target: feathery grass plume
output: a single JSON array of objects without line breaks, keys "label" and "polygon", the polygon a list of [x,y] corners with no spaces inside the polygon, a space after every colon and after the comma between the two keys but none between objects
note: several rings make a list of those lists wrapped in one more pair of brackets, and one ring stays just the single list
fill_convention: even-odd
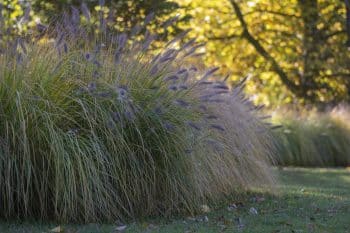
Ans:
[{"label": "feathery grass plume", "polygon": [[[167,77],[184,75],[187,64],[183,56],[193,49],[189,44],[186,50],[176,52],[172,42],[157,55],[147,53],[139,41],[130,44],[126,34],[110,35],[106,33],[85,37],[84,28],[70,25],[55,26],[61,30],[51,34],[59,37],[53,42],[41,43],[33,42],[25,46],[26,54],[20,63],[12,55],[12,51],[5,51],[0,57],[0,217],[34,218],[81,222],[104,221],[160,214],[193,213],[204,203],[220,199],[233,192],[257,183],[271,182],[272,176],[268,170],[270,142],[269,137],[258,132],[264,125],[247,104],[242,104],[240,91],[216,94],[203,104],[201,96],[218,92],[216,84],[202,86],[197,76],[192,73],[184,80],[172,80],[174,88],[170,88]],[[203,75],[207,80],[218,69],[214,68]],[[57,51],[57,44],[64,45],[64,53]],[[177,88],[180,82],[188,88]]]},{"label": "feathery grass plume", "polygon": [[350,164],[350,113],[349,108],[345,106],[339,106],[331,111],[322,113],[313,111],[297,112],[286,111],[278,113],[273,117],[274,121],[282,126],[278,129],[274,130],[274,134],[277,140],[278,149],[277,164],[285,166],[325,167],[334,166],[349,166]]},{"label": "feathery grass plume", "polygon": [[[230,92],[219,97],[223,102],[208,104],[201,110],[207,113],[207,125],[210,137],[203,140],[204,145],[203,149],[211,152],[210,156],[206,156],[204,152],[195,154],[194,164],[199,163],[195,168],[197,173],[202,175],[196,176],[197,182],[200,186],[200,190],[204,195],[208,195],[209,199],[218,199],[223,198],[227,195],[238,190],[244,190],[258,186],[272,187],[275,182],[274,174],[271,171],[270,166],[274,163],[275,151],[275,147],[273,138],[269,131],[269,126],[259,119],[260,113],[254,110],[254,106],[249,103],[243,103],[242,98],[244,95],[240,86],[233,88]],[[206,93],[215,91],[215,82],[210,87],[199,85],[199,95],[204,92]]]}]

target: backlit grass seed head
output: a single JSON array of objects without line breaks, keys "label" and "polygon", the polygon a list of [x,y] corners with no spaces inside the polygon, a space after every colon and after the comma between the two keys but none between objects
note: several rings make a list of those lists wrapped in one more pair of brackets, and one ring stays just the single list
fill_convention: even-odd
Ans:
[{"label": "backlit grass seed head", "polygon": [[97,88],[97,84],[95,82],[91,82],[89,83],[87,89],[88,87],[89,92],[94,92]]},{"label": "backlit grass seed head", "polygon": [[172,91],[177,91],[178,90],[178,86],[176,85],[170,85],[168,89]]},{"label": "backlit grass seed head", "polygon": [[188,86],[183,84],[181,84],[177,87],[181,90],[188,90]]},{"label": "backlit grass seed head", "polygon": [[206,116],[206,119],[213,120],[219,119],[218,118],[218,117],[214,115],[210,115]]},{"label": "backlit grass seed head", "polygon": [[200,80],[199,85],[210,85],[214,83],[210,81],[209,81],[201,81]]},{"label": "backlit grass seed head", "polygon": [[225,131],[224,127],[220,125],[216,124],[211,124],[211,126],[210,124],[211,128],[221,131]]},{"label": "backlit grass seed head", "polygon": [[187,72],[183,74],[182,78],[182,82],[185,83],[188,81],[189,77],[189,72],[188,74]]},{"label": "backlit grass seed head", "polygon": [[229,90],[229,87],[227,85],[223,84],[216,84],[212,87],[215,89],[220,89]]},{"label": "backlit grass seed head", "polygon": [[166,29],[170,26],[174,24],[179,18],[179,16],[175,16],[175,17],[170,18],[165,21],[162,25],[163,28]]},{"label": "backlit grass seed head", "polygon": [[168,122],[164,122],[164,124],[163,124],[165,128],[167,131],[171,131],[175,130],[175,127],[172,123]]},{"label": "backlit grass seed head", "polygon": [[90,53],[86,53],[85,55],[85,59],[89,61],[91,57],[91,54]]},{"label": "backlit grass seed head", "polygon": [[215,67],[210,69],[202,76],[201,81],[204,81],[212,75],[219,70],[219,67]]},{"label": "backlit grass seed head", "polygon": [[207,112],[208,108],[204,105],[202,104],[199,105],[199,110],[201,110],[203,112]]},{"label": "backlit grass seed head", "polygon": [[208,144],[210,148],[211,148],[215,151],[219,152],[223,152],[224,150],[224,149],[223,145],[219,142],[215,140],[211,139],[206,139],[204,142]]},{"label": "backlit grass seed head", "polygon": [[185,108],[189,107],[190,105],[188,102],[180,99],[176,99],[174,102],[180,106],[184,107]]},{"label": "backlit grass seed head", "polygon": [[147,15],[146,16],[144,20],[144,24],[147,25],[153,20],[155,16],[154,12],[152,12]]},{"label": "backlit grass seed head", "polygon": [[194,129],[199,131],[200,129],[201,131],[201,128],[198,123],[195,123],[191,121],[187,121],[187,123],[186,121],[187,125]]},{"label": "backlit grass seed head", "polygon": [[81,5],[81,10],[84,16],[89,23],[91,19],[91,14],[85,2],[84,1]]},{"label": "backlit grass seed head", "polygon": [[177,71],[177,74],[181,75],[182,74],[186,73],[187,71],[187,69],[179,69],[181,70]]},{"label": "backlit grass seed head", "polygon": [[159,65],[156,65],[152,66],[152,67],[150,71],[150,75],[154,75],[159,71],[158,66]]},{"label": "backlit grass seed head", "polygon": [[189,70],[189,71],[193,72],[197,72],[198,71],[197,67],[193,66],[191,66]]},{"label": "backlit grass seed head", "polygon": [[176,81],[180,78],[176,75],[172,75],[167,77],[163,80],[166,81]]},{"label": "backlit grass seed head", "polygon": [[118,86],[117,89],[118,98],[116,98],[120,101],[123,101],[128,99],[128,94],[127,87],[125,86]]}]

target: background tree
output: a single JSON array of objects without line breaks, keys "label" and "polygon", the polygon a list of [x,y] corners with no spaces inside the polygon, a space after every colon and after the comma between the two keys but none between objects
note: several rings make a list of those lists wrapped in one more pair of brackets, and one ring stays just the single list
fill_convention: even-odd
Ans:
[{"label": "background tree", "polygon": [[[13,34],[25,34],[29,32],[31,28],[36,28],[38,24],[54,24],[58,19],[62,19],[63,14],[78,15],[78,20],[82,19],[86,21],[88,20],[90,24],[105,24],[110,30],[123,31],[128,31],[136,25],[142,25],[144,20],[151,21],[148,28],[151,30],[168,35],[167,40],[171,36],[181,31],[174,23],[169,30],[164,30],[164,27],[158,27],[168,19],[174,16],[174,12],[179,6],[177,3],[166,0],[150,0],[146,1],[142,0],[60,0],[0,0],[0,22],[3,26],[1,29],[3,36],[9,34],[9,30]],[[179,22],[187,20],[186,15],[178,18]],[[152,14],[155,16],[146,18]]]},{"label": "background tree", "polygon": [[344,1],[336,0],[327,1],[321,0],[304,0],[282,1],[253,0],[249,1],[230,0],[224,1],[178,0],[193,17],[190,27],[195,29],[193,34],[200,34],[200,39],[207,42],[206,48],[209,55],[205,59],[208,64],[218,65],[231,72],[233,80],[249,75],[250,77],[247,90],[252,93],[262,92],[262,95],[256,95],[257,101],[264,102],[268,104],[276,103],[280,104],[293,101],[297,97],[297,102],[306,103],[313,103],[320,106],[345,100],[349,100],[350,89],[349,82],[350,72],[349,65],[349,52],[346,45],[347,38],[346,27],[346,9]]},{"label": "background tree", "polygon": [[[102,22],[112,30],[127,31],[135,25],[142,24],[149,12],[154,12],[156,17],[147,29],[163,33],[164,38],[169,39],[182,29],[192,28],[192,36],[201,41],[207,42],[204,63],[208,66],[220,66],[223,73],[231,73],[232,83],[243,77],[248,76],[247,91],[254,96],[257,102],[262,102],[268,105],[290,103],[294,102],[306,104],[310,103],[322,106],[350,100],[350,58],[349,54],[350,40],[350,5],[349,0],[293,0],[289,1],[269,0],[251,0],[247,1],[237,0],[148,0],[48,0],[44,1],[34,0],[0,0],[0,38],[11,38],[11,34],[28,33],[31,29],[52,21],[58,17],[64,12],[83,14],[82,20],[86,20],[87,14],[91,24],[101,24],[100,18],[108,19]],[[182,16],[178,24],[167,30],[160,26],[167,20],[178,13]]]},{"label": "background tree", "polygon": [[[166,0],[108,0],[48,0],[43,1],[35,0],[31,2],[34,11],[41,15],[46,16],[46,18],[51,18],[61,14],[63,12],[69,11],[74,7],[80,10],[83,3],[93,13],[97,14],[101,11],[106,14],[109,21],[113,22],[116,28],[121,29],[129,28],[143,21],[145,17],[151,13],[154,13],[158,19],[164,20],[163,16],[169,15],[180,6],[177,3]],[[100,9],[102,5],[104,9]]]}]

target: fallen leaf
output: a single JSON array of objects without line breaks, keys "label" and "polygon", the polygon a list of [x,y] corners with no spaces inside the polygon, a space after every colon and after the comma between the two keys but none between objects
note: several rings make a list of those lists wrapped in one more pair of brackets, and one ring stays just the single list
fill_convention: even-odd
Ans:
[{"label": "fallen leaf", "polygon": [[218,217],[217,216],[216,221],[220,222],[225,220],[225,217],[226,216],[222,215]]},{"label": "fallen leaf", "polygon": [[63,232],[63,228],[60,226],[58,226],[50,230],[52,232],[59,233]]},{"label": "fallen leaf", "polygon": [[223,222],[223,224],[227,226],[227,225],[231,225],[232,223],[232,221],[225,219]]},{"label": "fallen leaf", "polygon": [[157,226],[153,224],[149,224],[147,228],[149,230],[153,230],[157,229]]},{"label": "fallen leaf", "polygon": [[338,211],[336,209],[332,208],[330,209],[328,209],[327,212],[330,213],[336,213]]},{"label": "fallen leaf", "polygon": [[192,217],[188,217],[187,220],[192,221],[196,221],[196,218]]},{"label": "fallen leaf", "polygon": [[235,204],[230,204],[227,208],[228,211],[233,211],[237,209],[237,205]]},{"label": "fallen leaf", "polygon": [[124,230],[128,227],[125,225],[119,225],[121,226],[117,226],[115,229],[119,232],[125,231]]},{"label": "fallen leaf", "polygon": [[208,222],[209,220],[210,219],[206,216],[204,216],[203,219],[204,222]]},{"label": "fallen leaf", "polygon": [[309,232],[311,232],[315,231],[316,227],[314,224],[308,224],[307,227]]},{"label": "fallen leaf", "polygon": [[265,201],[265,198],[263,197],[254,197],[250,200],[255,203],[259,203]]},{"label": "fallen leaf", "polygon": [[244,228],[244,226],[243,219],[239,217],[234,219],[236,220],[238,229],[240,229],[240,230]]},{"label": "fallen leaf", "polygon": [[258,211],[253,207],[252,207],[249,209],[249,213],[255,215],[259,214],[258,213]]},{"label": "fallen leaf", "polygon": [[243,202],[239,202],[235,204],[237,205],[235,206],[240,207],[244,207],[244,203]]},{"label": "fallen leaf", "polygon": [[206,213],[210,212],[210,209],[208,205],[202,205],[201,207],[201,211],[204,213]]}]

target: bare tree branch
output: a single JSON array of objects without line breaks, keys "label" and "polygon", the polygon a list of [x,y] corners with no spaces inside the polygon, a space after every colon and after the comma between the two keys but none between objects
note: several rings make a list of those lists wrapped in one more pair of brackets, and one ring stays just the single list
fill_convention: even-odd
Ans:
[{"label": "bare tree branch", "polygon": [[210,40],[230,40],[240,38],[242,38],[242,35],[232,34],[233,35],[221,36],[208,36],[206,37]]},{"label": "bare tree branch", "polygon": [[284,17],[295,18],[297,19],[301,17],[300,16],[292,14],[283,13],[281,12],[275,11],[264,9],[254,9],[254,11],[247,12],[244,16],[252,14],[259,12],[260,13],[275,15]]},{"label": "bare tree branch", "polygon": [[338,31],[325,35],[325,38],[328,39],[334,36],[345,33],[347,32],[344,30],[340,30],[342,31]]},{"label": "bare tree branch", "polygon": [[326,77],[328,78],[332,77],[337,78],[337,77],[342,78],[346,78],[350,79],[350,73],[333,73],[335,74],[326,75],[322,75],[322,77]]},{"label": "bare tree branch", "polygon": [[289,79],[286,73],[278,63],[265,49],[260,43],[257,39],[255,39],[251,33],[249,31],[248,26],[245,20],[241,10],[239,6],[235,0],[230,0],[230,2],[239,21],[241,25],[243,30],[242,35],[256,50],[259,54],[267,60],[272,65],[271,68],[273,71],[277,73],[283,83],[294,93],[299,96],[301,96],[301,92],[297,85]]}]

